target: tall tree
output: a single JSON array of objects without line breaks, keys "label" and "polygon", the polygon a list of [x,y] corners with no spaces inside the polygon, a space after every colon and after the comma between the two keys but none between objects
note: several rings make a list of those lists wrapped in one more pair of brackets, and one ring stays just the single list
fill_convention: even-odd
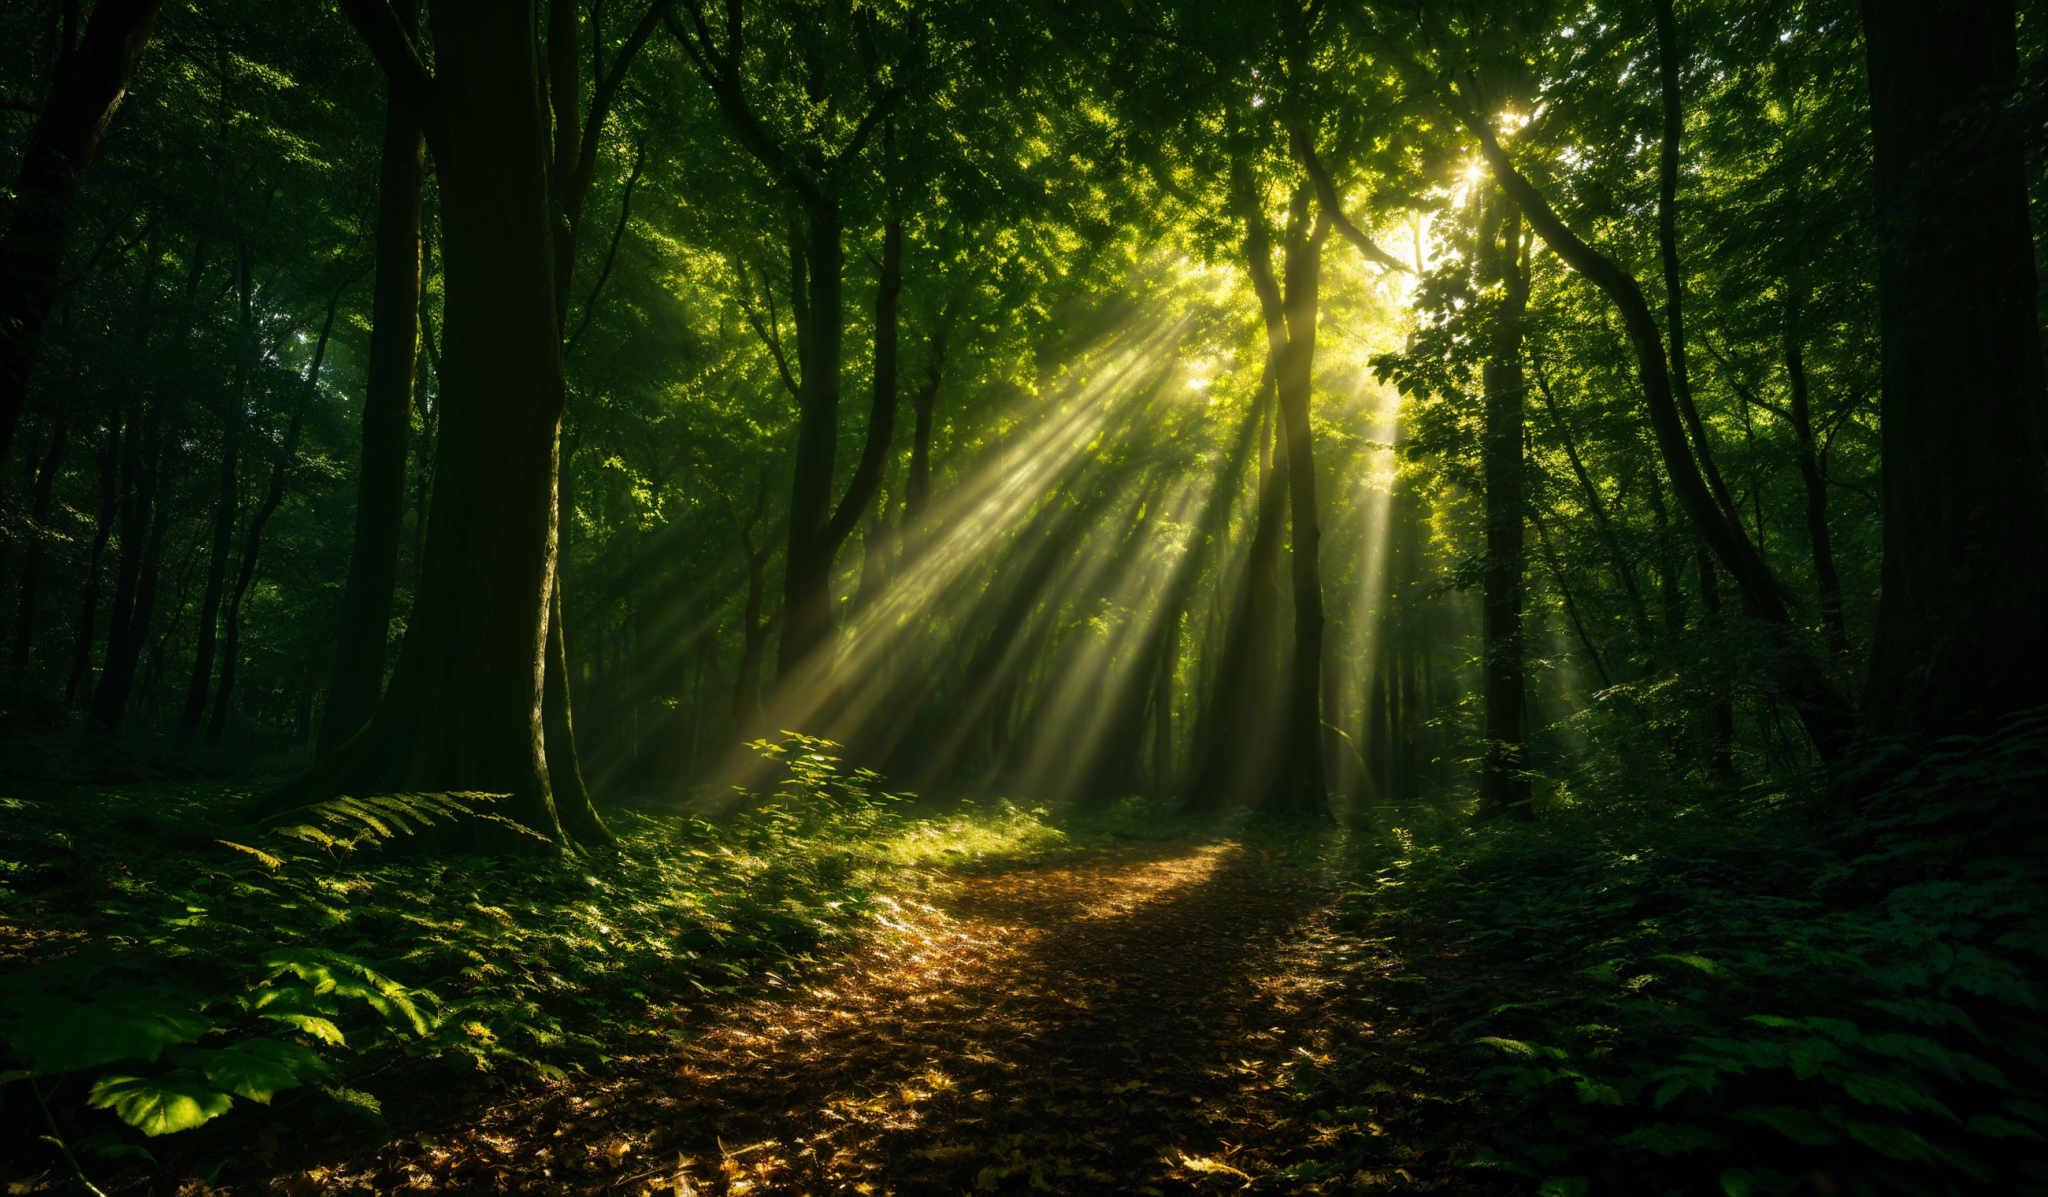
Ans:
[{"label": "tall tree", "polygon": [[428,11],[437,68],[430,76],[402,24],[385,0],[350,0],[347,7],[400,101],[422,114],[444,202],[465,218],[444,222],[441,232],[446,296],[441,352],[435,495],[418,592],[389,688],[363,729],[289,791],[295,795],[372,787],[472,790],[510,795],[507,813],[551,841],[588,843],[605,838],[593,809],[559,809],[549,776],[541,712],[548,604],[553,584],[559,433],[563,396],[560,323],[554,295],[553,211],[534,6],[493,0],[434,0]]},{"label": "tall tree", "polygon": [[40,345],[42,328],[57,297],[60,264],[74,219],[83,171],[92,161],[152,37],[163,0],[99,0],[74,42],[77,5],[65,5],[53,83],[24,151],[0,238],[0,460],[4,460],[19,420]]},{"label": "tall tree", "polygon": [[[407,446],[410,435],[420,320],[422,188],[426,149],[418,111],[387,86],[377,194],[371,327],[356,494],[354,531],[332,670],[318,744],[322,753],[333,751],[368,719],[383,684],[406,501]],[[411,39],[418,30],[418,0],[396,0],[391,9],[400,33]]]},{"label": "tall tree", "polygon": [[1863,6],[1881,243],[1879,317],[1882,347],[1883,588],[1866,703],[1869,726],[1878,733],[1922,737],[1987,729],[2009,712],[2038,704],[2042,673],[2048,669],[2048,577],[2039,556],[2048,539],[2048,415],[2029,203],[2023,108],[2016,104],[2016,12],[2012,0],[1865,0]]}]

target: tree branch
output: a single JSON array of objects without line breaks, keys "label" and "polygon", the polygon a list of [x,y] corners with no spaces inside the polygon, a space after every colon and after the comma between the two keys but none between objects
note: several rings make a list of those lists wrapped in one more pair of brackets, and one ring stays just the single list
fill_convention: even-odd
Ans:
[{"label": "tree branch", "polygon": [[1413,273],[1407,265],[1377,246],[1345,213],[1330,176],[1307,136],[1297,131],[1290,133],[1290,142],[1314,184],[1320,205],[1337,232],[1368,260],[1390,271]]},{"label": "tree branch", "polygon": [[623,189],[618,219],[615,224],[599,274],[585,300],[578,324],[565,343],[564,354],[573,349],[592,321],[598,300],[612,271],[623,234],[629,222],[631,202],[634,190],[642,174],[645,145],[644,141],[636,143],[633,162]]},{"label": "tree branch", "polygon": [[402,105],[417,114],[424,114],[434,96],[435,80],[423,63],[412,39],[387,0],[340,0],[344,15],[357,30],[385,75],[392,97]]}]

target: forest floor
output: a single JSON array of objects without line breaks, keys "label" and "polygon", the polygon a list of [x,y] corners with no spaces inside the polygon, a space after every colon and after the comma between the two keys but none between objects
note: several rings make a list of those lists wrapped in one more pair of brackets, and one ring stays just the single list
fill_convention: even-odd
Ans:
[{"label": "forest floor", "polygon": [[[1358,940],[1331,932],[1332,893],[1284,852],[1234,842],[1176,842],[966,873],[927,903],[895,903],[854,951],[789,989],[676,1009],[667,1049],[617,1059],[610,1067],[273,1182],[287,1191],[477,1190],[630,1194],[1315,1191],[1321,1182],[1394,1191],[1442,1189],[1446,1160],[1467,1132],[1443,1095],[1414,1092],[1428,1038],[1413,1017],[1370,1000],[1357,977],[1401,968],[1392,954],[1362,955]],[[1373,1040],[1372,1110],[1349,1108],[1341,1131],[1307,1099],[1303,1077],[1358,1037]],[[1369,1112],[1390,1148],[1372,1168],[1328,1167],[1336,1135],[1354,1137]]]}]

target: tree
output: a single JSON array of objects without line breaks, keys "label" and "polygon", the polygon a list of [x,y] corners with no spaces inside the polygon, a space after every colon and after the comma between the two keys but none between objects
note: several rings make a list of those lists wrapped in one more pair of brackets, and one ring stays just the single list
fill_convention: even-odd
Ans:
[{"label": "tree", "polygon": [[94,157],[151,39],[162,0],[100,0],[74,42],[77,6],[66,6],[52,86],[25,149],[0,238],[0,461],[4,461],[19,420],[40,344],[43,325],[57,296],[61,257],[74,220],[82,173]]},{"label": "tree", "polygon": [[2048,419],[2021,109],[2014,104],[2017,61],[2014,6],[2006,0],[1866,0],[1863,6],[1881,243],[1879,319],[1883,367],[1883,589],[1866,702],[1868,724],[1876,733],[1920,738],[1991,729],[2004,715],[2039,703],[2039,680],[2048,663],[2048,636],[2039,613],[2048,607],[2048,576],[2038,557],[2048,535]]},{"label": "tree", "polygon": [[[353,542],[319,742],[321,752],[332,752],[367,720],[383,684],[405,509],[407,443],[410,433],[420,316],[422,187],[426,147],[417,112],[394,94],[387,94],[377,189],[371,333],[358,467]],[[391,9],[402,33],[411,38],[418,29],[418,0],[398,0]]]},{"label": "tree", "polygon": [[509,795],[508,814],[550,840],[587,844],[603,840],[602,825],[587,805],[559,810],[551,784],[540,712],[549,603],[556,560],[556,486],[563,393],[560,323],[554,295],[553,214],[533,8],[487,0],[435,0],[428,9],[437,69],[430,76],[394,11],[381,0],[352,0],[348,9],[400,101],[421,114],[444,202],[466,218],[443,223],[441,240],[446,290],[434,506],[418,593],[390,685],[362,731],[293,788],[299,793],[370,788],[465,790]]}]

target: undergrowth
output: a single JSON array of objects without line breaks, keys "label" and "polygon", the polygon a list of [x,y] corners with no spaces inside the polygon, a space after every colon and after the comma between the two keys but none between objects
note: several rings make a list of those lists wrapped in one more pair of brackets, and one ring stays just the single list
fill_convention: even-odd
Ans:
[{"label": "undergrowth", "polygon": [[214,1174],[279,1150],[277,1128],[375,1129],[389,1100],[444,1106],[467,1087],[565,1078],[674,1025],[663,1010],[754,986],[786,985],[895,896],[926,886],[932,866],[1043,849],[1062,838],[1041,816],[1006,804],[920,820],[869,773],[845,767],[827,741],[792,736],[757,746],[780,766],[768,792],[738,795],[731,818],[613,814],[619,849],[603,859],[555,856],[451,857],[393,852],[424,827],[491,815],[489,795],[380,795],[318,803],[256,830],[216,822],[240,797],[214,784],[67,791],[45,800],[0,799],[10,835],[0,849],[0,1142],[0,1179],[20,1187]]},{"label": "undergrowth", "polygon": [[[1832,813],[1839,804],[1784,792],[1708,800],[1671,793],[1559,805],[1534,824],[1472,823],[1442,810],[1385,810],[1362,835],[1340,916],[1351,936],[1392,950],[1399,967],[1367,983],[1431,1020],[1436,1088],[1486,1110],[1484,1146],[1461,1154],[1472,1185],[1507,1183],[1541,1193],[1915,1194],[2048,1192],[2048,905],[2038,800],[2048,776],[2048,720],[2036,715],[1992,740],[1951,740],[1908,767],[1882,761],[1851,820]],[[1335,1060],[1308,1085],[1305,1101],[1344,1110],[1329,1166],[1366,1167],[1389,1146],[1364,1128],[1376,1105],[1357,1091],[1369,1063],[1355,1054]]]}]

